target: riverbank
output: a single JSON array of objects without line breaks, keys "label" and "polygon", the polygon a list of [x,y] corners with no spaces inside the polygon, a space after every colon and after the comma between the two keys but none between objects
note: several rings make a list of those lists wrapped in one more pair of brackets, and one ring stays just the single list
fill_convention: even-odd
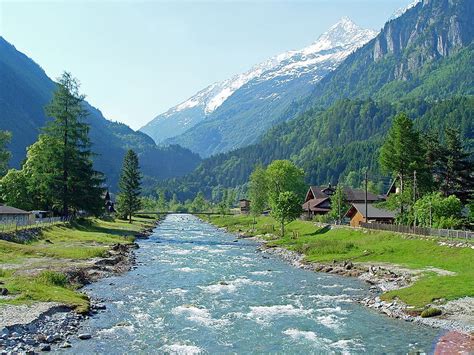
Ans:
[{"label": "riverbank", "polygon": [[[373,296],[358,301],[366,306],[392,317],[425,324],[435,327],[469,333],[474,332],[474,291],[471,286],[474,279],[473,271],[471,267],[474,256],[474,251],[470,244],[449,243],[400,235],[394,233],[340,228],[334,229],[316,227],[312,222],[296,221],[289,225],[287,234],[284,238],[277,237],[273,231],[275,222],[269,217],[258,218],[256,228],[252,228],[252,217],[239,216],[213,217],[211,223],[243,237],[254,237],[262,242],[261,251],[277,255],[296,267],[346,276],[357,277],[371,284],[374,292]],[[428,318],[421,317],[421,313],[428,308],[435,308],[443,312],[440,316]]]},{"label": "riverbank", "polygon": [[[91,299],[81,291],[81,287],[104,277],[129,270],[134,262],[133,250],[139,246],[134,242],[135,238],[146,238],[156,224],[155,218],[134,218],[132,225],[126,221],[90,219],[63,225],[44,228],[31,239],[18,243],[0,240],[0,287],[2,291],[0,298],[0,351],[24,352],[41,350],[47,351],[54,347],[69,347],[67,339],[76,334],[81,321],[92,315],[105,309],[105,305]],[[78,334],[80,338],[86,339],[89,334]]]}]

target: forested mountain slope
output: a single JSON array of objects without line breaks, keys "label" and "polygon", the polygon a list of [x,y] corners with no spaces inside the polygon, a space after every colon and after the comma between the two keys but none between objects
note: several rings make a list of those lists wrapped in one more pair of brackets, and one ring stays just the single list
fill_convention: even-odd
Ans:
[{"label": "forested mountain slope", "polygon": [[[8,148],[12,151],[11,167],[19,167],[26,154],[26,148],[36,141],[38,135],[48,119],[45,114],[44,107],[51,99],[55,84],[35,62],[19,51],[0,36],[0,130],[6,130],[12,132],[12,141]],[[123,157],[127,149],[135,149],[139,155],[143,171],[147,178],[155,180],[179,176],[191,171],[199,163],[200,159],[196,154],[178,146],[172,146],[164,148],[158,148],[150,137],[140,132],[136,132],[126,125],[105,119],[100,111],[86,103],[89,114],[86,121],[91,125],[90,134],[93,145],[92,149],[97,155],[95,159],[95,167],[106,174],[108,184],[114,187],[117,183]]]}]

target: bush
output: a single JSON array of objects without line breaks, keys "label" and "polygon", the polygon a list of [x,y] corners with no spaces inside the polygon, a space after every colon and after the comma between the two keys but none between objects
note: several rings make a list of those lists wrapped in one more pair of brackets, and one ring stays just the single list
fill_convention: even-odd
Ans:
[{"label": "bush", "polygon": [[426,309],[421,313],[421,317],[426,318],[431,317],[438,316],[442,314],[442,312],[440,309],[432,307],[430,307]]},{"label": "bush", "polygon": [[66,275],[62,273],[51,271],[42,271],[37,277],[37,281],[48,285],[64,287],[68,285],[68,280]]}]

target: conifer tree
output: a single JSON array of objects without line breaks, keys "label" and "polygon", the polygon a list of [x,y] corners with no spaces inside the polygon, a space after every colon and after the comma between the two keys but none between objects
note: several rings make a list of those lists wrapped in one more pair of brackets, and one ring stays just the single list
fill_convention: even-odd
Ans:
[{"label": "conifer tree", "polygon": [[98,215],[103,209],[102,193],[103,175],[93,169],[91,145],[88,135],[90,126],[84,121],[88,112],[83,108],[84,95],[79,94],[79,83],[69,72],[64,72],[57,82],[57,89],[50,104],[45,108],[46,114],[54,119],[46,125],[33,153],[28,157],[33,159],[29,164],[31,174],[36,174],[37,180],[43,180],[48,182],[46,188],[48,197],[62,212],[62,216],[68,216],[71,210],[75,211],[86,210]]},{"label": "conifer tree", "polygon": [[470,154],[464,149],[460,133],[458,129],[448,127],[445,131],[445,136],[446,144],[441,155],[442,167],[440,173],[440,188],[445,197],[453,194],[457,196],[461,201],[466,202],[473,198],[472,197],[474,186],[474,163],[470,158]]},{"label": "conifer tree", "polygon": [[[424,163],[424,151],[422,147],[419,132],[414,129],[412,122],[405,113],[400,113],[394,117],[393,123],[381,148],[379,159],[381,168],[384,173],[391,173],[394,177],[398,176],[400,180],[400,184],[401,196],[405,196],[404,191],[406,186],[408,186],[408,181],[417,173],[419,178],[418,180],[423,183],[426,179],[426,167]],[[400,216],[403,221],[405,205],[409,201],[401,201],[400,208]]]},{"label": "conifer tree", "polygon": [[132,222],[132,217],[141,207],[141,201],[140,197],[141,191],[141,175],[139,167],[138,155],[132,150],[128,150],[124,158],[119,184],[120,192],[118,196],[118,205],[119,211],[124,217],[128,218],[130,224]]}]

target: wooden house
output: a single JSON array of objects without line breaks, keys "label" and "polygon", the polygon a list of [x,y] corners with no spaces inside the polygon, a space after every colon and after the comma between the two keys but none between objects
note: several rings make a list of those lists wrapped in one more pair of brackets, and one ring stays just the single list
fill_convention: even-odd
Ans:
[{"label": "wooden house", "polygon": [[395,219],[395,212],[376,207],[372,204],[367,204],[367,217],[366,214],[366,210],[365,203],[352,203],[348,211],[346,212],[345,217],[350,218],[350,225],[353,227],[359,227],[361,223],[365,223],[367,220],[367,223],[381,223],[392,224]]},{"label": "wooden house", "polygon": [[[326,186],[310,186],[306,195],[305,200],[302,206],[304,212],[309,217],[320,214],[327,214],[331,209],[331,197],[335,192],[335,188],[330,185]],[[345,201],[349,203],[361,203],[365,202],[365,192],[364,190],[349,188],[343,188]],[[377,195],[369,192],[367,194],[367,201],[371,203],[383,200],[383,197]]]},{"label": "wooden house", "polygon": [[250,211],[250,203],[251,201],[246,199],[242,199],[240,200],[239,201],[240,213],[243,214],[248,214]]}]

